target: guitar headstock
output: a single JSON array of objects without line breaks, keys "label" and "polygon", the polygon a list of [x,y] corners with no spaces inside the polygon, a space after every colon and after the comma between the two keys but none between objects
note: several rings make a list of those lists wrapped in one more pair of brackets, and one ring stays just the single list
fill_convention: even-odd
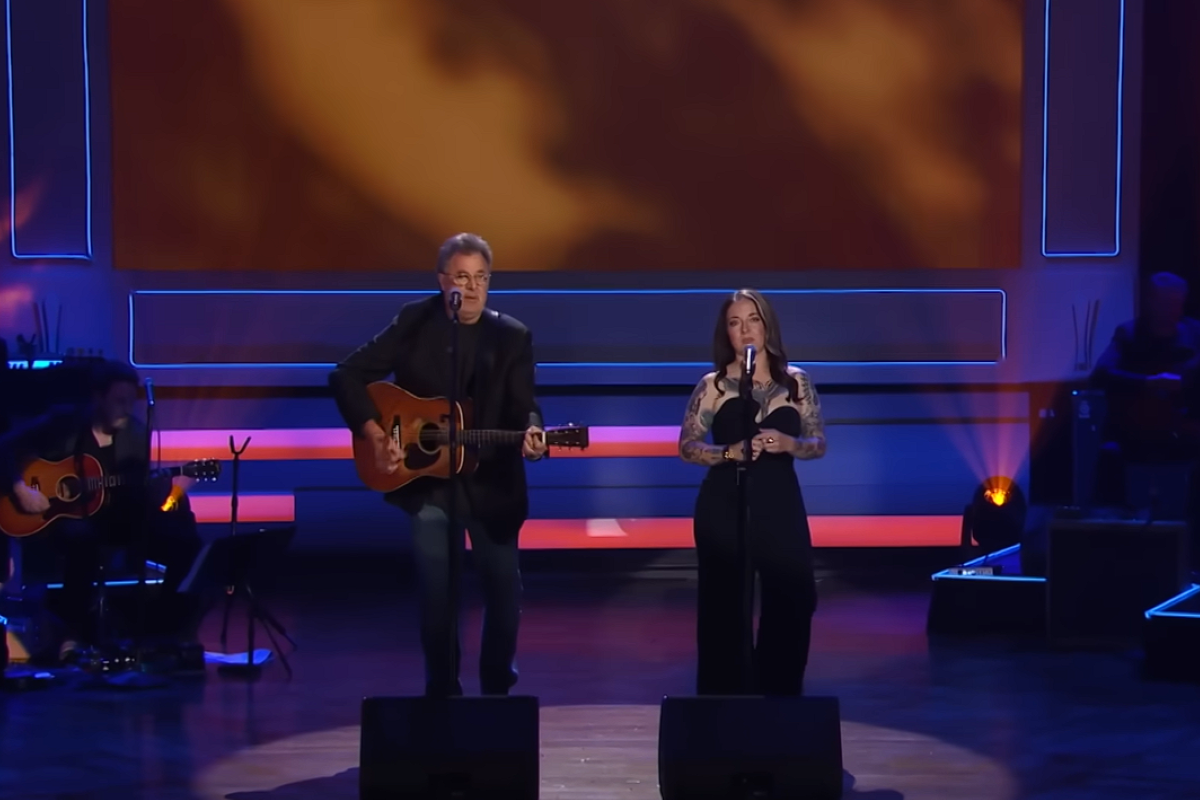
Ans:
[{"label": "guitar headstock", "polygon": [[189,462],[181,468],[182,475],[200,481],[215,481],[220,476],[221,470],[221,462],[214,459],[206,459]]},{"label": "guitar headstock", "polygon": [[552,428],[545,430],[545,439],[548,446],[568,448],[586,449],[589,445],[589,430],[587,426],[571,425]]}]

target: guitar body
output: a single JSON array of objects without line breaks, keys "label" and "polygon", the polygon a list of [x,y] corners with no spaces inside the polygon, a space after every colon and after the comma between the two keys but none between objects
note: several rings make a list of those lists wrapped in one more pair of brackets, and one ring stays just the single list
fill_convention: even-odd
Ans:
[{"label": "guitar body", "polygon": [[25,485],[38,489],[50,500],[50,508],[43,514],[29,515],[18,508],[12,497],[7,494],[0,496],[0,531],[17,538],[30,536],[44,529],[60,518],[84,519],[97,512],[104,503],[105,489],[98,488],[82,503],[84,479],[100,479],[104,475],[100,464],[93,456],[85,455],[81,458],[83,475],[77,474],[75,457],[55,462],[35,459],[23,471],[21,477]]},{"label": "guitar body", "polygon": [[[451,459],[450,446],[433,442],[436,432],[446,435],[449,429],[450,406],[447,398],[420,398],[391,383],[375,382],[368,386],[368,392],[379,413],[379,422],[387,434],[400,442],[401,462],[394,473],[383,472],[376,465],[374,447],[371,441],[357,435],[353,437],[354,460],[360,480],[371,490],[387,493],[396,490],[421,477],[450,478],[452,468],[459,474],[472,472],[477,465],[477,457],[466,447],[460,444],[455,458]],[[472,422],[470,402],[463,402],[456,405],[458,431],[468,430]]]}]

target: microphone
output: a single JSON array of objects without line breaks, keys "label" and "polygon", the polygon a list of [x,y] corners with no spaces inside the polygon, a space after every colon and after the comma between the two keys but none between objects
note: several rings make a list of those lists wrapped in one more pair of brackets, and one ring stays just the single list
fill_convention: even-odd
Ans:
[{"label": "microphone", "polygon": [[743,367],[744,375],[747,380],[752,380],[755,367],[756,349],[754,345],[746,345],[744,350]]},{"label": "microphone", "polygon": [[152,379],[146,379],[144,383],[147,404],[150,406],[155,406],[154,389]]},{"label": "microphone", "polygon": [[461,289],[457,288],[451,288],[449,295],[449,305],[451,310],[456,312],[461,308],[463,296]]}]

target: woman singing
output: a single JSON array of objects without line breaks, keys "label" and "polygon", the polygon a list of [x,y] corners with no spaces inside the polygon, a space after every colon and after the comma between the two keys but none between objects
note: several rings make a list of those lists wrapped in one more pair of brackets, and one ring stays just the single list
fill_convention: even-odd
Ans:
[{"label": "woman singing", "polygon": [[[733,294],[721,307],[714,335],[714,372],[707,374],[693,391],[681,430],[680,455],[687,462],[709,467],[695,504],[694,529],[699,581],[697,619],[698,670],[697,693],[703,695],[757,694],[802,695],[816,595],[809,526],[792,459],[815,459],[825,455],[826,442],[819,398],[806,372],[788,365],[776,316],[766,298],[757,290],[743,289]],[[761,587],[760,619],[753,657],[753,687],[743,687],[739,679],[743,662],[741,571],[737,558],[737,462],[743,459],[743,442],[749,437],[751,446],[748,480],[746,543]],[[747,401],[742,399],[742,352],[751,344],[758,352]],[[713,444],[704,442],[711,430]]]}]

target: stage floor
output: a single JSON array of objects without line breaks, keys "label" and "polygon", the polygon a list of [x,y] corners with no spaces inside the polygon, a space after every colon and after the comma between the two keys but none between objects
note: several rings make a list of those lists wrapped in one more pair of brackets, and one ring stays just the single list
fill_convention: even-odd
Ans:
[{"label": "stage floor", "polygon": [[[854,786],[846,797],[917,800],[1182,798],[1193,795],[1200,782],[1200,687],[1142,683],[1133,655],[1054,653],[1001,643],[941,643],[931,649],[924,632],[928,574],[911,589],[879,589],[873,581],[823,580],[808,683],[810,693],[841,697],[845,764]],[[401,589],[386,587],[379,577],[352,581],[329,579],[278,593],[269,602],[301,644],[292,657],[296,677],[288,683],[279,664],[271,664],[259,684],[224,681],[211,670],[207,679],[138,694],[57,689],[6,696],[0,722],[0,796],[7,800],[53,798],[131,800],[351,800],[357,797],[357,719],[363,695],[419,693],[423,685],[412,604]],[[657,705],[664,694],[689,694],[692,684],[694,586],[688,580],[529,575],[527,579],[518,689],[542,699],[542,797],[587,800],[656,798]],[[476,663],[480,615],[472,609],[465,624],[467,666]],[[204,643],[216,646],[215,618],[209,618]],[[243,626],[230,646],[244,649]],[[468,689],[478,686],[468,670]]]}]

